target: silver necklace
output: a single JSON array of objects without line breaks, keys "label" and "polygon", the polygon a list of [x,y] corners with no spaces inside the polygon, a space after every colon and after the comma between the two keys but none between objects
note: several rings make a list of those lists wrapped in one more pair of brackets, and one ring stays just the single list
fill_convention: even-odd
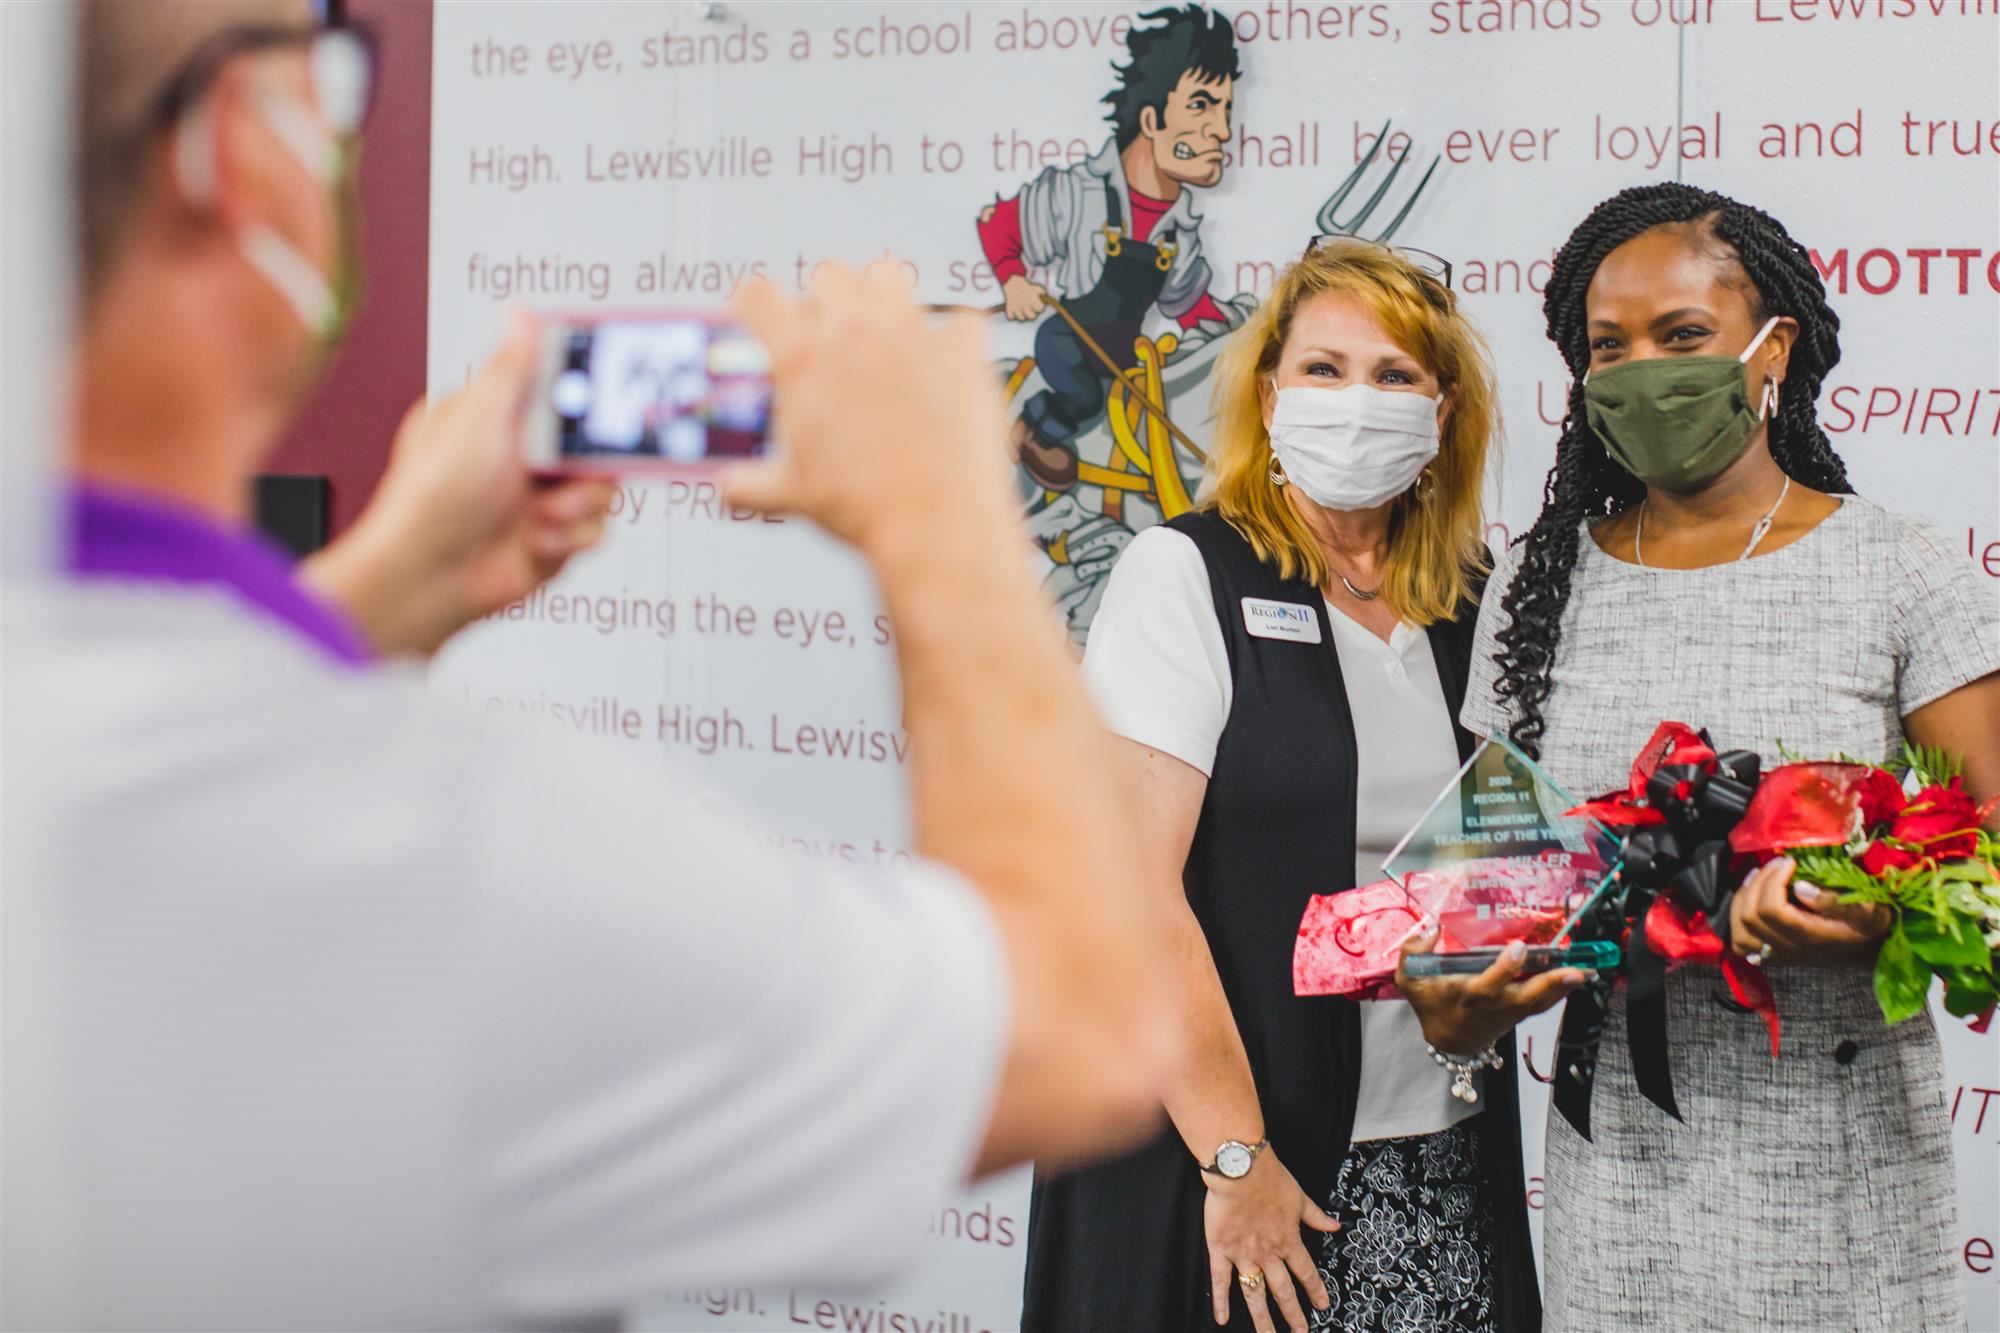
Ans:
[{"label": "silver necklace", "polygon": [[1381,594],[1381,588],[1365,591],[1355,586],[1345,575],[1340,574],[1340,581],[1349,593],[1357,599],[1365,602],[1377,600]]},{"label": "silver necklace", "polygon": [[[1775,518],[1789,491],[1790,479],[1786,476],[1779,495],[1774,503],[1757,522],[1745,547],[1737,559],[1739,563],[1748,559],[1772,528]],[[1638,511],[1635,526],[1634,555],[1636,564],[1641,567],[1647,567],[1643,557],[1643,530],[1647,501],[1643,499]]]}]

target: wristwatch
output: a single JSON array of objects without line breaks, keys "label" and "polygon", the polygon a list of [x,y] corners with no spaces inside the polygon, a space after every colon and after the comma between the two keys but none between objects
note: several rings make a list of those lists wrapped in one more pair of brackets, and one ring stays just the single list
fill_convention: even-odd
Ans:
[{"label": "wristwatch", "polygon": [[1228,1179],[1240,1179],[1247,1175],[1252,1168],[1257,1157],[1268,1145],[1268,1139],[1261,1139],[1252,1145],[1236,1140],[1226,1140],[1218,1148],[1212,1161],[1200,1169],[1206,1172]]}]

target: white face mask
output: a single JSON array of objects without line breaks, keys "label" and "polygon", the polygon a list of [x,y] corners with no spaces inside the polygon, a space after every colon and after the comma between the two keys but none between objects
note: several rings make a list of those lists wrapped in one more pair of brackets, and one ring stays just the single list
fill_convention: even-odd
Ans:
[{"label": "white face mask", "polygon": [[1273,450],[1288,480],[1314,502],[1328,509],[1348,511],[1376,508],[1408,490],[1439,451],[1438,399],[1418,393],[1390,391],[1363,384],[1335,390],[1305,386],[1278,389],[1270,431]]},{"label": "white face mask", "polygon": [[[327,278],[276,230],[261,224],[252,224],[239,237],[242,256],[268,280],[293,309],[307,329],[322,340],[337,336],[342,315],[339,299]],[[323,186],[332,187],[339,182],[342,158],[338,142],[324,131],[305,107],[291,97],[268,95],[258,98],[259,109],[269,127],[311,176]]]},{"label": "white face mask", "polygon": [[[270,283],[312,333],[325,339],[337,332],[342,314],[339,298],[327,278],[279,232],[263,223],[248,225],[237,237],[239,249],[246,262]],[[257,110],[273,133],[317,182],[330,187],[338,183],[342,168],[340,145],[315,121],[311,113],[295,99],[270,92],[257,97]],[[214,196],[215,176],[210,107],[203,106],[183,123],[176,167],[190,199],[203,204]]]}]

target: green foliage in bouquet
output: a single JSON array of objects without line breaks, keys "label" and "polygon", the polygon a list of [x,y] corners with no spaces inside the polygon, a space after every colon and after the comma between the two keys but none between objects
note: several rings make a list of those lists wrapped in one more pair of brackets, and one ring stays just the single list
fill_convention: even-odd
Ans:
[{"label": "green foliage in bouquet", "polygon": [[1958,757],[1940,748],[1915,745],[1906,740],[1900,756],[1889,761],[1884,767],[1896,776],[1913,778],[1920,789],[1935,786],[1944,786],[1962,775],[1962,764]]}]

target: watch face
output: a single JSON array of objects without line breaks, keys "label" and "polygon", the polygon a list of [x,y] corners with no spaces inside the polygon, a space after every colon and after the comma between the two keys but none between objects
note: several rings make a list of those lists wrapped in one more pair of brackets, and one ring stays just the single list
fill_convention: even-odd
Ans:
[{"label": "watch face", "polygon": [[1236,1141],[1230,1141],[1223,1144],[1216,1154],[1216,1167],[1219,1173],[1230,1179],[1238,1179],[1248,1174],[1253,1162],[1253,1155],[1248,1146]]}]

